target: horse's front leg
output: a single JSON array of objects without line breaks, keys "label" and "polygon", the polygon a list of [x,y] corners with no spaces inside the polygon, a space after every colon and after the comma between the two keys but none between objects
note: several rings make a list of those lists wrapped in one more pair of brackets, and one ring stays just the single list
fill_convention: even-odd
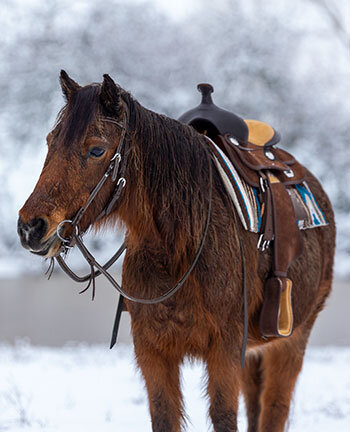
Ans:
[{"label": "horse's front leg", "polygon": [[137,361],[145,380],[148,395],[150,412],[152,421],[152,432],[180,432],[183,418],[183,412],[182,397],[180,388],[179,367],[180,360],[169,357],[165,357],[153,350],[149,349],[142,344],[135,343],[135,352]]},{"label": "horse's front leg", "polygon": [[209,354],[206,359],[208,376],[208,393],[210,400],[210,415],[214,428],[214,432],[237,432],[237,420],[238,400],[240,376],[239,361],[234,361],[234,357],[232,353],[225,350],[223,346],[217,346],[211,349]]}]

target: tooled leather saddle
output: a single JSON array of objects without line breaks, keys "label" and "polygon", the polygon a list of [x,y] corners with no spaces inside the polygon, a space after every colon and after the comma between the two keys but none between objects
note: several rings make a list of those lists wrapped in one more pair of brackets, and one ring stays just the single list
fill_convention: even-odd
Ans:
[{"label": "tooled leather saddle", "polygon": [[[260,331],[264,337],[285,337],[290,336],[293,330],[293,314],[291,297],[292,287],[292,281],[288,277],[288,270],[292,262],[303,253],[303,241],[298,227],[296,214],[301,210],[293,200],[286,187],[292,185],[299,185],[304,181],[305,169],[293,156],[286,151],[276,147],[280,139],[280,135],[268,124],[254,120],[245,120],[234,114],[218,107],[213,103],[211,94],[214,90],[210,84],[199,84],[197,88],[202,94],[202,100],[199,106],[183,114],[179,120],[194,127],[197,131],[204,134],[210,138],[209,143],[215,156],[219,158],[218,149],[223,152],[233,166],[246,183],[258,190],[258,197],[261,208],[261,221],[257,246],[262,252],[270,246],[272,255],[271,274],[264,284],[264,299],[260,317]],[[222,168],[231,180],[229,165],[222,163]]]}]

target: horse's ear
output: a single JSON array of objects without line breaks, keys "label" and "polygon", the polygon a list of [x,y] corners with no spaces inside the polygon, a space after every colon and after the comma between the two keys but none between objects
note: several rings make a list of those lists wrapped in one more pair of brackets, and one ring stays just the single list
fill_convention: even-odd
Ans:
[{"label": "horse's ear", "polygon": [[69,100],[74,93],[80,88],[81,88],[74,80],[69,77],[67,73],[63,70],[61,70],[60,75],[60,82],[62,90],[67,101],[69,101]]},{"label": "horse's ear", "polygon": [[101,88],[100,99],[101,103],[106,110],[110,115],[119,115],[121,110],[121,104],[120,89],[113,80],[108,74],[103,74],[104,79]]}]

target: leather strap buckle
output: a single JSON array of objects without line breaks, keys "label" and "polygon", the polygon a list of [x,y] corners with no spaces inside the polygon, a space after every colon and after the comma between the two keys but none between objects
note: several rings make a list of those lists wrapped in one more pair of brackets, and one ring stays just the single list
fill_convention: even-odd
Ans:
[{"label": "leather strap buckle", "polygon": [[267,249],[268,249],[272,240],[264,240],[264,234],[261,234],[259,237],[257,245],[257,249],[263,252]]},{"label": "leather strap buckle", "polygon": [[267,182],[266,178],[264,178],[260,176],[259,180],[260,184],[261,191],[264,193],[266,192],[266,189],[268,185]]}]

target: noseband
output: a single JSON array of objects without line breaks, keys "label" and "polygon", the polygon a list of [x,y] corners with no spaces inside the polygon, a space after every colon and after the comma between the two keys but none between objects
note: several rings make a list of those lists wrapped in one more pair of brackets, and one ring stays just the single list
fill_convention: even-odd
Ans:
[{"label": "noseband", "polygon": [[[114,123],[122,129],[121,137],[115,153],[110,160],[110,163],[105,173],[90,194],[85,206],[81,207],[72,220],[63,220],[58,224],[56,232],[57,236],[62,242],[61,250],[59,255],[55,259],[66,274],[75,281],[81,283],[88,282],[87,287],[81,291],[81,293],[86,291],[92,283],[92,298],[94,298],[95,292],[95,278],[101,274],[105,276],[115,289],[120,293],[120,297],[112,335],[111,348],[115,345],[121,313],[123,309],[123,297],[134,302],[144,304],[156,304],[165,301],[175,294],[183,285],[186,281],[194,268],[202,251],[208,231],[210,221],[212,204],[212,170],[211,159],[208,150],[205,149],[208,158],[209,174],[208,209],[206,221],[201,240],[191,265],[175,285],[161,296],[150,299],[134,297],[125,292],[115,279],[111,275],[108,270],[118,259],[126,249],[126,242],[124,242],[115,254],[103,265],[99,264],[91,253],[86,247],[83,242],[79,226],[81,220],[90,205],[94,200],[108,178],[111,178],[112,182],[116,182],[116,186],[112,195],[107,204],[97,218],[96,221],[109,214],[121,195],[121,193],[126,184],[126,180],[125,176],[129,146],[129,137],[126,137],[127,133],[128,113],[126,113],[122,123],[114,119],[106,117],[102,118],[102,121]],[[84,276],[80,276],[73,272],[66,263],[63,257],[70,248],[74,247],[76,245],[90,266],[90,273]],[[62,227],[67,224],[71,224],[72,232],[70,238],[64,238],[61,234]],[[48,271],[53,270],[53,260]]]}]

